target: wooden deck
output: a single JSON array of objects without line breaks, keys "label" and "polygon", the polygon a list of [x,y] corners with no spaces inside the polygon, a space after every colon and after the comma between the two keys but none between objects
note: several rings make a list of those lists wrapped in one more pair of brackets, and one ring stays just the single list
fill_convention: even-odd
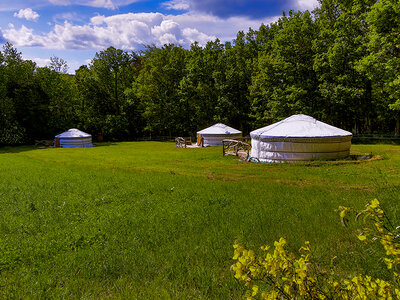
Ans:
[{"label": "wooden deck", "polygon": [[203,146],[204,145],[197,145],[197,143],[192,143],[191,138],[189,137],[178,137],[174,139],[176,140],[175,141],[176,147],[181,148],[199,148]]}]

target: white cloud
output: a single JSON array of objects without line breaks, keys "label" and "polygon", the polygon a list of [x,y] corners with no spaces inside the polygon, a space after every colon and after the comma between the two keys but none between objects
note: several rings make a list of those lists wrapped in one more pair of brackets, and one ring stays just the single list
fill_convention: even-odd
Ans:
[{"label": "white cloud", "polygon": [[167,44],[171,43],[180,44],[185,44],[185,43],[184,39],[179,39],[184,36],[182,36],[182,32],[179,26],[179,24],[171,20],[163,20],[159,26],[154,26],[151,31],[151,32],[156,39],[162,44]]},{"label": "white cloud", "polygon": [[79,5],[83,6],[103,8],[111,9],[115,9],[137,2],[147,1],[145,0],[9,0],[11,1],[4,0],[0,0],[0,11],[13,11],[18,10],[22,8],[29,7],[38,9],[45,7],[50,7],[54,5],[59,6]]},{"label": "white cloud", "polygon": [[17,14],[15,11],[14,16],[14,17],[23,18],[27,20],[35,21],[39,18],[39,14],[34,11],[30,8],[25,8],[27,9],[20,9]]},{"label": "white cloud", "polygon": [[[64,6],[73,5],[81,5],[93,7],[99,7],[111,9],[115,9],[117,7],[116,6],[112,0],[48,0],[51,4],[56,5]],[[130,2],[135,2],[134,0]],[[117,2],[119,1],[114,1]]]},{"label": "white cloud", "polygon": [[173,0],[169,1],[162,3],[162,7],[163,5],[166,9],[175,10],[188,10],[190,7],[190,5],[188,1],[186,0]]},{"label": "white cloud", "polygon": [[50,59],[46,59],[35,57],[24,57],[25,60],[29,60],[34,61],[37,65],[39,67],[44,67],[50,64]]},{"label": "white cloud", "polygon": [[33,30],[22,25],[18,30],[11,23],[8,29],[3,30],[3,36],[17,47],[32,46],[38,46],[50,49],[104,49],[110,46],[127,50],[135,50],[142,49],[143,45],[154,45],[161,46],[167,43],[174,43],[187,47],[196,40],[200,45],[204,45],[209,41],[218,38],[223,41],[233,40],[239,30],[246,30],[250,27],[257,29],[262,22],[267,23],[275,21],[278,17],[261,20],[254,20],[244,17],[233,17],[226,19],[219,18],[215,16],[196,14],[166,15],[159,13],[127,13],[107,17],[100,15],[93,17],[87,25],[74,25],[67,20],[62,24],[55,24],[51,31],[45,34],[35,34]]},{"label": "white cloud", "polygon": [[[65,12],[67,13],[63,13],[55,14],[52,18],[54,22],[57,22],[66,20],[73,21],[82,21],[82,18],[75,12]],[[51,26],[51,23],[50,24]]]},{"label": "white cloud", "polygon": [[[209,37],[207,34],[200,32],[196,29],[192,28],[185,28],[183,31],[184,36],[191,42],[189,43],[194,43],[195,41],[200,42],[198,43],[202,45],[206,44],[207,41],[210,41]],[[212,39],[215,40],[215,38]]]},{"label": "white cloud", "polygon": [[[30,60],[34,62],[35,62],[38,67],[46,67],[50,66],[51,61],[50,58],[46,58],[27,56],[23,56],[24,60]],[[82,64],[82,62],[76,60],[72,60],[67,62],[68,69],[71,71],[71,70],[75,70],[79,68]],[[91,59],[86,59],[88,60],[83,61],[87,64],[91,63]]]},{"label": "white cloud", "polygon": [[86,3],[87,6],[100,7],[111,9],[115,9],[116,7],[112,0],[91,0]]},{"label": "white cloud", "polygon": [[[269,18],[261,19],[252,19],[245,17],[232,17],[224,19],[214,16],[202,14],[192,15],[194,14],[180,14],[182,15],[173,16],[172,19],[176,22],[180,24],[184,28],[196,28],[199,32],[206,33],[207,35],[216,37],[223,41],[230,41],[235,38],[237,33],[242,30],[247,31],[250,27],[254,29],[258,29],[262,23],[267,24],[278,20],[279,16]],[[204,39],[203,41],[197,40],[200,44],[204,44]]]},{"label": "white cloud", "polygon": [[303,11],[307,10],[311,11],[317,7],[319,5],[318,0],[295,0],[294,3],[293,3],[297,10]]},{"label": "white cloud", "polygon": [[71,4],[69,0],[49,0],[50,3],[55,5],[59,5],[66,6]]},{"label": "white cloud", "polygon": [[9,24],[9,29],[4,29],[3,32],[3,36],[5,39],[14,43],[14,46],[41,46],[44,44],[43,37],[34,35],[33,33],[33,29],[30,29],[22,25],[20,29],[19,30],[15,29],[15,28],[13,24]]},{"label": "white cloud", "polygon": [[66,6],[69,5],[79,5],[93,7],[112,9],[115,9],[119,7],[128,5],[137,2],[142,1],[144,0],[47,0],[51,3],[57,5],[62,5]]}]

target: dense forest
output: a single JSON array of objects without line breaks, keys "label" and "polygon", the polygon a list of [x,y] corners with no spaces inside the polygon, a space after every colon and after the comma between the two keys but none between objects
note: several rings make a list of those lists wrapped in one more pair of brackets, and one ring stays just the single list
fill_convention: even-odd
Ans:
[{"label": "dense forest", "polygon": [[239,129],[245,133],[297,113],[303,113],[357,134],[374,133],[400,134],[400,1],[393,0],[322,0],[319,7],[313,11],[284,13],[276,23],[262,25],[257,29],[238,33],[236,39],[231,42],[210,41],[204,47],[194,42],[188,50],[178,45],[148,46],[143,51],[129,52],[111,47],[97,53],[88,66],[82,66],[72,75],[67,74],[67,64],[62,58],[52,57],[49,67],[37,67],[34,62],[22,59],[22,55],[9,43],[4,44],[0,53],[0,145],[29,143],[36,139],[52,138],[57,134],[74,127],[95,135],[102,134],[106,140],[129,140],[142,137],[171,136],[193,136],[195,132],[216,122],[222,122]]}]

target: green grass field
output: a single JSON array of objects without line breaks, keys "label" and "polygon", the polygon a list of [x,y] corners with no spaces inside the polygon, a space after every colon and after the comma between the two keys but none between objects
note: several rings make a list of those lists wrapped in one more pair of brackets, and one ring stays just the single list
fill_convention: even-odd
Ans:
[{"label": "green grass field", "polygon": [[336,268],[339,273],[347,274],[366,273],[384,278],[387,274],[386,266],[378,259],[376,247],[362,245],[355,236],[355,227],[342,227],[336,210],[340,204],[360,209],[370,200],[378,198],[394,223],[400,224],[400,146],[380,145],[352,145],[352,154],[369,153],[379,155],[382,159],[357,163],[347,161],[288,164],[259,164],[240,162],[234,157],[222,157],[221,148],[183,149],[175,148],[173,143],[150,142],[106,143],[94,148],[78,149],[35,149],[31,147],[0,148],[0,298],[91,298],[186,299],[190,298],[217,299],[240,298],[246,289],[234,280],[229,267],[232,263],[233,243],[237,241],[253,249],[265,244],[270,244],[282,236],[286,238],[292,251],[296,251],[306,239],[312,243],[315,257],[321,262],[321,267],[335,256]]}]

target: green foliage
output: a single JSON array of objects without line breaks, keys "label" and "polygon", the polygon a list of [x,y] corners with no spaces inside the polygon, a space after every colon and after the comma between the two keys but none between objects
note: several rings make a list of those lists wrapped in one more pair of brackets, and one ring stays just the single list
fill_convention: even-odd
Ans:
[{"label": "green foliage", "polygon": [[374,98],[372,94],[372,82],[355,67],[360,59],[369,53],[366,48],[368,27],[364,23],[373,1],[359,1],[324,1],[319,9],[317,9],[319,33],[318,39],[314,41],[314,50],[317,54],[314,65],[319,81],[319,90],[324,100],[325,111],[324,115],[332,119],[334,124],[340,125],[352,130],[356,134],[363,132],[370,132],[376,125],[375,121],[378,117],[379,112],[375,108],[381,99]]},{"label": "green foliage", "polygon": [[52,57],[50,57],[50,64],[49,69],[58,73],[66,74],[68,70],[68,66],[66,61],[61,58],[54,56]]},{"label": "green foliage", "polygon": [[78,121],[78,112],[80,108],[79,101],[77,97],[77,87],[73,78],[66,74],[62,74],[50,68],[44,67],[46,68],[37,68],[35,78],[41,90],[44,94],[44,98],[47,99],[47,107],[48,113],[46,123],[52,130],[50,134],[53,135],[65,131],[66,128],[73,128]]},{"label": "green foliage", "polygon": [[316,36],[316,27],[309,11],[294,13],[291,11],[288,17],[283,17],[278,21],[279,31],[275,36],[271,44],[271,49],[267,52],[262,52],[256,61],[257,67],[251,87],[253,115],[257,126],[279,120],[289,115],[297,113],[318,114],[318,96],[316,92],[317,79],[315,74],[312,69],[314,54],[312,50],[312,43]]},{"label": "green foliage", "polygon": [[186,51],[181,47],[173,45],[166,45],[162,48],[148,47],[142,60],[142,69],[139,75],[137,83],[135,86],[136,95],[143,104],[144,110],[143,115],[146,120],[146,131],[160,135],[169,135],[176,134],[183,129],[179,127],[185,114],[185,110],[188,107],[179,105],[179,97],[178,86],[185,73],[185,61]]},{"label": "green foliage", "polygon": [[77,88],[78,99],[80,103],[78,113],[82,128],[96,135],[99,133],[103,134],[106,139],[123,139],[141,133],[143,125],[140,118],[136,112],[139,106],[137,101],[132,101],[132,93],[128,91],[135,80],[140,69],[140,58],[134,53],[128,53],[110,46],[109,48],[96,54],[89,67],[83,66],[78,69],[74,78]]},{"label": "green foliage", "polygon": [[8,130],[8,141],[15,133],[17,141],[49,138],[71,127],[78,127],[94,135],[101,134],[108,140],[127,140],[145,136],[194,136],[199,129],[220,121],[241,130],[245,135],[257,127],[264,126],[297,113],[309,114],[322,121],[351,131],[355,134],[390,133],[400,134],[400,76],[400,52],[398,48],[400,32],[400,9],[398,1],[392,0],[320,0],[320,5],[312,12],[290,11],[273,23],[260,26],[257,30],[249,28],[247,32],[239,31],[233,41],[223,43],[219,40],[209,41],[203,46],[194,41],[189,50],[173,44],[160,47],[148,46],[138,54],[111,47],[96,53],[89,65],[80,67],[73,76],[67,75],[68,65],[62,58],[52,57],[49,67],[39,68],[32,62],[23,60],[21,54],[7,42],[0,53],[0,98],[14,113],[8,116]]},{"label": "green foliage", "polygon": [[389,98],[392,102],[390,107],[395,110],[399,110],[400,96],[399,81],[400,53],[398,47],[400,40],[400,25],[399,21],[400,15],[400,5],[398,1],[377,1],[371,8],[371,10],[366,19],[369,25],[370,30],[368,35],[369,41],[368,46],[369,50],[369,54],[364,57],[360,62],[360,69],[366,72],[367,75],[374,80],[378,86],[383,90],[385,96]]},{"label": "green foliage", "polygon": [[15,119],[15,112],[12,101],[8,98],[3,96],[4,97],[0,97],[0,145],[13,145],[20,144],[24,142],[25,134],[24,129],[19,125]]},{"label": "green foliage", "polygon": [[[349,275],[341,277],[336,274],[332,264],[328,270],[321,269],[318,262],[312,260],[312,251],[310,243],[306,241],[299,251],[300,257],[288,251],[286,244],[286,240],[282,238],[274,243],[275,250],[271,251],[269,246],[262,246],[261,249],[264,253],[257,257],[253,250],[248,250],[239,244],[234,244],[234,254],[233,259],[237,261],[231,267],[235,274],[235,278],[244,283],[249,289],[246,293],[246,299],[252,299],[257,295],[262,299],[369,299],[391,299],[400,297],[400,277],[396,272],[400,263],[400,255],[399,230],[393,226],[382,209],[378,200],[374,200],[367,204],[365,209],[357,214],[357,218],[364,219],[362,232],[357,238],[365,243],[378,242],[383,246],[380,252],[380,261],[385,263],[388,269],[393,271],[390,281],[373,278],[367,275],[361,275],[349,277]],[[343,223],[348,222],[347,218],[351,208],[340,206],[340,216]]]},{"label": "green foliage", "polygon": [[0,51],[0,129],[0,145],[13,145],[21,143],[24,141],[24,129],[20,127],[16,120],[13,100],[7,97],[7,89],[5,79],[5,66],[1,64],[4,58]]}]

